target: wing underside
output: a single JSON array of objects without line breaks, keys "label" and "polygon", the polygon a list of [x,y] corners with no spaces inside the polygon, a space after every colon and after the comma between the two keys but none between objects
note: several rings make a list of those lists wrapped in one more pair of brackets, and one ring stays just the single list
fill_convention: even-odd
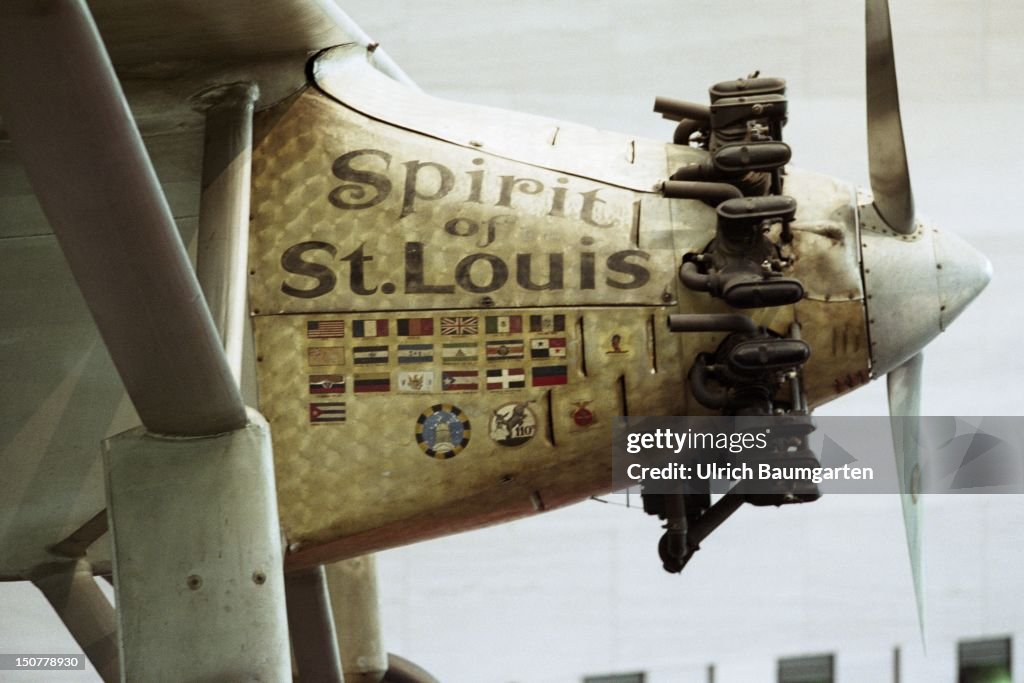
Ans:
[{"label": "wing underside", "polygon": [[[48,548],[83,530],[102,534],[103,528],[88,524],[104,506],[100,441],[138,423],[138,416],[115,368],[124,364],[115,349],[113,360],[95,323],[97,294],[80,293],[81,275],[67,267],[72,257],[53,234],[54,205],[64,203],[64,228],[100,242],[90,258],[99,270],[118,271],[134,258],[121,238],[130,233],[136,216],[128,205],[143,199],[165,205],[157,211],[193,254],[201,185],[204,118],[195,106],[197,97],[216,84],[244,81],[256,83],[261,94],[257,107],[282,99],[305,85],[305,63],[311,53],[339,44],[370,45],[370,39],[330,0],[229,1],[212,3],[189,0],[96,0],[88,4],[120,85],[115,96],[128,104],[144,145],[139,162],[157,175],[148,197],[130,196],[120,212],[129,217],[120,233],[95,230],[103,221],[102,208],[72,207],[60,197],[61,186],[88,194],[105,193],[114,208],[119,194],[130,194],[102,169],[113,140],[107,125],[70,132],[61,112],[85,112],[101,103],[93,99],[95,89],[82,87],[79,65],[65,60],[63,66],[45,66],[30,53],[30,44],[6,38],[0,69],[7,93],[0,109],[0,320],[0,461],[5,469],[0,488],[0,579],[21,579],[32,566],[53,559]],[[25,145],[17,155],[10,131],[19,120],[36,126],[35,135],[54,141],[50,157],[27,174]],[[183,323],[171,313],[120,315],[120,331],[130,334],[147,327],[156,338]],[[15,1],[0,9],[0,20],[9,25],[39,9],[39,3]],[[380,49],[371,56],[378,69],[398,79],[407,80]],[[90,549],[90,559],[99,572],[109,567],[105,542]],[[141,280],[117,289],[136,287],[159,298],[160,282]],[[46,45],[59,41],[52,28],[39,25],[35,39]],[[138,380],[156,394],[168,379],[156,375]],[[169,263],[178,247],[156,247],[155,261]],[[70,163],[78,164],[72,172],[47,176],[45,171]],[[30,90],[50,93],[30,106]],[[92,172],[86,161],[91,154],[101,160]],[[41,145],[29,144],[31,157]],[[152,345],[145,353],[162,353]]]}]

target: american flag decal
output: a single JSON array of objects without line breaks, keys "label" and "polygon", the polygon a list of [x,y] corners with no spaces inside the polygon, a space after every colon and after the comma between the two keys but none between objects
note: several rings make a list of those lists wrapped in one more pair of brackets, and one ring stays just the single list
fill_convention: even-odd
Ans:
[{"label": "american flag decal", "polygon": [[455,317],[441,317],[441,335],[456,336],[474,335],[478,334],[479,329],[478,318],[474,316],[459,316]]},{"label": "american flag decal", "polygon": [[340,338],[345,336],[345,320],[329,320],[327,321],[309,321],[306,323],[307,327],[307,338],[311,339],[334,338]]},{"label": "american flag decal", "polygon": [[309,418],[310,424],[318,424],[341,423],[345,422],[346,418],[346,404],[342,402],[338,403],[313,403],[309,404]]}]

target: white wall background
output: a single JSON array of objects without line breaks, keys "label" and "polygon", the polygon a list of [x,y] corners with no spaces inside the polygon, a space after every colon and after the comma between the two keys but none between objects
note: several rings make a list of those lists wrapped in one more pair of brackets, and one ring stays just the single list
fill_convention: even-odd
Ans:
[{"label": "white wall background", "polygon": [[[815,504],[775,510],[745,507],[710,537],[680,577],[663,573],[656,555],[658,523],[640,512],[593,502],[525,521],[380,554],[387,645],[427,666],[445,681],[546,683],[577,681],[586,673],[647,670],[653,682],[704,681],[707,663],[716,663],[717,683],[770,683],[779,655],[837,652],[837,678],[843,683],[890,681],[892,647],[901,646],[904,683],[954,681],[957,639],[1014,633],[1018,663],[1024,636],[1024,592],[1021,580],[1024,502],[1017,497],[931,498],[926,505],[927,655],[920,644],[898,499],[878,496],[822,499]],[[426,3],[347,3],[346,8],[424,89],[439,96],[522,110],[661,139],[670,138],[673,126],[650,111],[655,94],[705,101],[708,85],[757,70],[789,81],[790,119],[785,133],[798,165],[867,184],[863,91],[863,10],[860,2],[618,1],[479,3],[460,1]],[[996,279],[982,297],[927,350],[925,372],[927,414],[1024,414],[1024,361],[1015,350],[1023,328],[1017,294],[1024,286],[1018,267],[1024,244],[1016,213],[1024,166],[1015,127],[1024,102],[1019,75],[1024,69],[1024,4],[1013,0],[974,2],[891,0],[904,118],[915,196],[920,211],[982,249],[994,262]],[[827,408],[829,414],[886,414],[884,383],[876,383]]]}]

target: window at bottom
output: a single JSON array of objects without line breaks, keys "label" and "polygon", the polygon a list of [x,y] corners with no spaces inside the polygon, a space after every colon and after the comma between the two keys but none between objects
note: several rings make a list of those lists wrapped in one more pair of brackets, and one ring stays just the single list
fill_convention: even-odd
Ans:
[{"label": "window at bottom", "polygon": [[1012,683],[1011,654],[1011,638],[999,638],[959,642],[958,647],[958,683]]}]

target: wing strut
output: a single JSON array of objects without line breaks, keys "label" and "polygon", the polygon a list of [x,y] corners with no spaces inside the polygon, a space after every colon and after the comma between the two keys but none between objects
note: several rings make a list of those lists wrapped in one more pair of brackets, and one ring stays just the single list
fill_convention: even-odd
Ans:
[{"label": "wing strut", "polygon": [[201,98],[206,106],[202,184],[198,231],[197,274],[219,334],[223,342],[229,367],[236,381],[241,377],[243,343],[247,320],[247,286],[248,232],[251,188],[252,140],[252,119],[258,88],[252,83],[236,83],[207,91]]},{"label": "wing strut", "polygon": [[[14,0],[0,6],[0,110],[22,162],[144,427],[108,439],[104,445],[104,468],[118,615],[116,634],[122,678],[142,681],[161,670],[183,680],[290,680],[281,541],[268,425],[256,411],[245,411],[236,376],[223,351],[220,338],[96,26],[83,0]],[[207,224],[218,221],[224,244],[206,247],[210,270],[223,271],[224,298],[211,297],[224,317],[223,332],[228,344],[240,330],[239,289],[244,290],[244,234],[248,224],[248,151],[251,146],[251,95],[229,100],[222,94],[209,116],[211,133],[222,145],[207,143]],[[83,546],[89,538],[80,534],[71,545]]]},{"label": "wing strut", "polygon": [[114,609],[95,581],[91,567],[86,560],[70,560],[37,567],[31,576],[31,581],[44,595],[99,674],[105,683],[113,683],[120,680],[120,673],[116,634],[116,617]]},{"label": "wing strut", "polygon": [[151,433],[180,436],[196,436],[228,432],[246,425],[244,406],[174,221],[95,25],[83,1],[12,0],[0,8],[0,108],[4,123],[140,419]]},{"label": "wing strut", "polygon": [[322,564],[312,568],[297,570],[285,575],[289,629],[298,675],[304,680],[319,681],[325,683],[343,683],[342,669],[325,570]]},{"label": "wing strut", "polygon": [[331,564],[326,567],[326,576],[330,591],[331,606],[337,628],[338,645],[346,681],[383,681],[388,668],[388,656],[383,644],[375,553]]}]

